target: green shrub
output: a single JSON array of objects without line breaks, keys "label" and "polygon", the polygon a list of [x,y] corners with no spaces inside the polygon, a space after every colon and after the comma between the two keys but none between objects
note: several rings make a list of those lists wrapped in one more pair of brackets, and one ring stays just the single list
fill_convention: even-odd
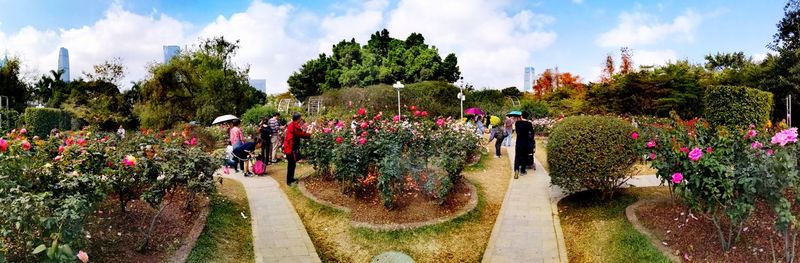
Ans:
[{"label": "green shrub", "polygon": [[537,100],[522,100],[520,104],[521,104],[518,110],[522,111],[526,111],[530,114],[530,118],[533,119],[544,118],[549,116],[550,110],[549,105],[545,101]]},{"label": "green shrub", "polygon": [[50,108],[27,108],[25,112],[25,121],[27,128],[31,134],[42,137],[46,137],[53,128],[57,128],[60,130],[70,130],[72,128],[72,119],[69,113],[58,109]]},{"label": "green shrub", "polygon": [[557,185],[568,191],[572,192],[584,189],[602,191],[604,198],[609,198],[619,186],[629,179],[633,171],[633,166],[638,159],[637,149],[634,140],[630,137],[634,129],[628,122],[616,117],[598,116],[576,116],[566,118],[555,126],[550,134],[547,147],[548,151],[548,161],[553,185]]},{"label": "green shrub", "polygon": [[0,115],[2,115],[2,119],[0,119],[0,133],[5,133],[15,128],[20,127],[17,125],[20,117],[20,113],[11,109],[6,110],[0,110]]},{"label": "green shrub", "polygon": [[772,111],[773,101],[773,97],[771,93],[750,88],[745,87],[725,86],[714,86],[707,88],[705,96],[705,115],[707,120],[713,125],[723,125],[746,126],[752,124],[759,126],[767,122]]},{"label": "green shrub", "polygon": [[242,115],[241,120],[243,124],[250,124],[257,125],[262,119],[270,117],[274,115],[278,111],[275,107],[267,105],[259,105],[253,107],[248,110]]}]

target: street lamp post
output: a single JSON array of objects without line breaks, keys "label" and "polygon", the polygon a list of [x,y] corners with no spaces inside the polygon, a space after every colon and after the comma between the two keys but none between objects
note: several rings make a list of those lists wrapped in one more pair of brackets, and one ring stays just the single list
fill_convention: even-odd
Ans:
[{"label": "street lamp post", "polygon": [[398,109],[398,116],[401,116],[400,96],[400,90],[404,88],[404,85],[399,81],[398,81],[392,86],[396,89],[397,89]]},{"label": "street lamp post", "polygon": [[464,86],[463,81],[463,77],[460,81],[459,89],[460,89],[458,96],[457,96],[460,102],[460,114],[461,118],[459,119],[463,120],[464,118],[463,113],[464,115],[463,103],[465,99],[465,97],[463,91]]}]

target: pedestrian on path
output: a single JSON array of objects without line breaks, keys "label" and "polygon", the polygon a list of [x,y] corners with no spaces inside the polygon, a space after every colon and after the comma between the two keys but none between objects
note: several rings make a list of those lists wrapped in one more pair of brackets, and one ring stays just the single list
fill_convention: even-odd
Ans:
[{"label": "pedestrian on path", "polygon": [[485,127],[483,123],[483,120],[482,116],[478,115],[475,120],[476,129],[476,133],[480,136],[482,137],[484,134]]},{"label": "pedestrian on path", "polygon": [[513,117],[507,116],[503,124],[505,129],[506,134],[508,135],[504,140],[504,146],[509,147],[511,147],[511,145],[513,134],[513,128],[515,121]]},{"label": "pedestrian on path", "polygon": [[533,136],[533,127],[531,122],[525,120],[528,116],[527,112],[523,110],[521,118],[516,118],[515,124],[515,130],[517,134],[517,138],[515,148],[514,173],[514,178],[517,179],[521,175],[525,175],[529,160],[529,154],[532,154]]},{"label": "pedestrian on path", "polygon": [[297,161],[301,160],[300,151],[300,140],[303,138],[310,138],[310,134],[302,130],[303,122],[302,115],[296,111],[292,116],[292,122],[287,125],[283,144],[284,146],[283,150],[285,155],[287,156],[288,163],[287,172],[287,185],[290,185],[296,181],[294,175]]},{"label": "pedestrian on path", "polygon": [[244,138],[243,133],[240,127],[239,128],[240,122],[240,120],[236,119],[232,120],[232,125],[229,131],[229,136],[231,144],[234,148],[238,148],[240,146],[244,143]]},{"label": "pedestrian on path", "polygon": [[265,118],[259,123],[259,138],[262,142],[261,149],[261,155],[260,153],[262,159],[265,164],[269,164],[271,161],[271,151],[272,147],[271,138],[274,130],[269,126],[269,119]]},{"label": "pedestrian on path", "polygon": [[269,161],[273,163],[277,163],[277,154],[282,144],[282,133],[283,129],[281,128],[280,121],[280,113],[276,112],[268,121],[268,125],[272,131],[271,142],[271,149],[269,155]]},{"label": "pedestrian on path", "polygon": [[250,171],[256,151],[261,145],[261,140],[257,138],[254,142],[249,142],[241,144],[239,147],[235,147],[233,151],[234,158],[236,158],[241,167],[245,177],[253,176],[251,171]]},{"label": "pedestrian on path", "polygon": [[507,136],[506,132],[504,127],[498,125],[498,126],[494,127],[490,130],[489,141],[488,139],[489,144],[494,138],[495,142],[495,154],[496,152],[495,158],[500,158],[501,156],[501,147],[504,140]]}]

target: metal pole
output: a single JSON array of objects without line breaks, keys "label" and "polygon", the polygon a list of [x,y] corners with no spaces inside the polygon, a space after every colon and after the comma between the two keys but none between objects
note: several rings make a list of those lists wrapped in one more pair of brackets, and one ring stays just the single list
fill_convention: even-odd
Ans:
[{"label": "metal pole", "polygon": [[398,107],[398,116],[401,116],[400,98],[400,90],[398,87],[397,91]]},{"label": "metal pole", "polygon": [[791,94],[789,94],[786,99],[787,117],[787,122],[789,127],[792,127],[792,122],[791,113],[792,109],[791,100]]}]

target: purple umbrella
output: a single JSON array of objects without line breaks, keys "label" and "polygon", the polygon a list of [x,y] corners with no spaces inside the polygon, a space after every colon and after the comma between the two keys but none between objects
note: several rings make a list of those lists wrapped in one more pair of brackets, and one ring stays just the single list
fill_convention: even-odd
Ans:
[{"label": "purple umbrella", "polygon": [[484,115],[484,114],[481,109],[477,108],[467,108],[464,113],[467,115]]}]

